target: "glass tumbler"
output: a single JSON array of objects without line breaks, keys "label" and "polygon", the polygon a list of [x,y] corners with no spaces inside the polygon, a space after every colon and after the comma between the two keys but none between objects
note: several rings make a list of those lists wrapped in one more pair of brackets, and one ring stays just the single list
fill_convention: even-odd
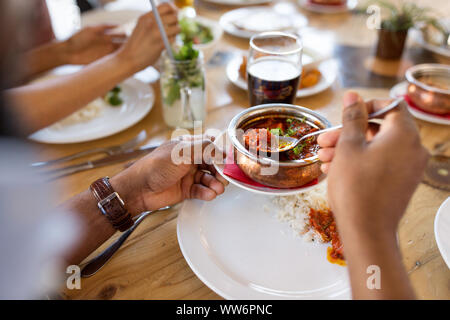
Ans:
[{"label": "glass tumbler", "polygon": [[196,59],[183,61],[171,60],[165,52],[162,54],[162,61],[160,82],[163,110],[163,116],[166,123],[169,127],[190,129],[202,122],[206,116],[206,101],[205,78],[205,72],[203,62],[203,57],[201,53]]}]

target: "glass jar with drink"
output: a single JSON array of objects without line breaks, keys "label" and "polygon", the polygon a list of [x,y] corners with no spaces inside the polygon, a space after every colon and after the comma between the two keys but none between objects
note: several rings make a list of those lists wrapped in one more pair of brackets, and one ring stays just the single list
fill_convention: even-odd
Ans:
[{"label": "glass jar with drink", "polygon": [[175,60],[170,59],[165,51],[162,55],[162,64],[160,82],[163,110],[163,116],[166,124],[171,127],[192,129],[197,123],[199,126],[206,116],[206,105],[205,74],[202,53],[192,48],[191,44],[182,47],[179,52],[175,54]]},{"label": "glass jar with drink", "polygon": [[251,106],[272,103],[283,103],[292,104],[295,99],[302,70],[302,43],[298,36],[280,32],[265,32],[252,37],[250,41],[250,48],[247,67],[247,73],[249,97]]}]

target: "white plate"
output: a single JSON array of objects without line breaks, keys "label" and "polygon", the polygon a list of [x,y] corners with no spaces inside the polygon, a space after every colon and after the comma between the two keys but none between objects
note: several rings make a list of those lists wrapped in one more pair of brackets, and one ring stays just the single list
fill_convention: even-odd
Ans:
[{"label": "white plate", "polygon": [[[326,175],[322,174],[318,179],[318,183],[314,185],[306,187],[293,188],[285,189],[279,189],[267,187],[263,187],[255,186],[242,182],[224,174],[224,169],[225,165],[220,163],[213,163],[214,167],[219,173],[223,177],[232,184],[238,187],[251,192],[259,194],[274,196],[284,196],[297,194],[303,192],[308,191],[323,183],[326,179]],[[228,138],[224,141],[227,136],[225,132],[224,132],[217,136],[215,140],[215,144],[222,150],[231,150],[231,143]]]},{"label": "white plate", "polygon": [[[277,19],[283,20],[287,19],[291,20],[290,27],[283,30],[279,30],[277,31],[294,32],[307,25],[308,21],[306,17],[296,11],[295,6],[293,10],[289,3],[281,3],[271,7],[259,7],[243,8],[230,11],[224,14],[220,19],[220,24],[224,30],[226,32],[237,37],[249,39],[254,35],[264,31],[252,31],[238,28],[233,22],[238,20],[241,21],[246,19],[250,16],[263,12],[267,12],[278,15]],[[275,31],[268,28],[265,31]]]},{"label": "white plate", "polygon": [[226,299],[349,299],[351,295],[347,268],[327,262],[327,244],[312,243],[295,236],[287,223],[279,222],[275,216],[275,210],[270,197],[243,191],[239,188],[230,185],[223,195],[211,202],[192,200],[185,201],[178,217],[177,231],[178,241],[182,252],[187,262],[193,271],[208,287]]},{"label": "white plate", "polygon": [[[308,88],[298,89],[296,96],[298,98],[310,96],[324,91],[330,87],[335,81],[337,76],[338,66],[336,60],[330,59],[319,63],[318,68],[322,75],[320,80],[315,86]],[[244,90],[248,90],[248,84],[246,80],[240,75],[239,69],[242,62],[242,55],[237,56],[229,62],[226,69],[226,73],[228,80],[239,88]],[[309,54],[311,52],[315,52],[307,48],[304,48],[303,61],[305,61],[305,56],[309,56],[313,61],[320,58],[315,53]]]},{"label": "white plate", "polygon": [[421,31],[417,29],[413,28],[409,31],[409,36],[417,43],[424,48],[432,52],[448,57],[450,57],[450,49],[442,46],[437,46],[426,41],[425,40]]},{"label": "white plate", "polygon": [[[30,139],[38,142],[58,144],[75,143],[89,141],[106,137],[122,131],[132,126],[141,120],[149,113],[153,106],[155,97],[153,89],[150,85],[133,78],[130,78],[119,84],[122,89],[121,96],[124,102],[120,107],[114,107],[106,106],[100,116],[87,121],[61,127],[47,127],[31,135]],[[66,70],[62,72],[56,69],[55,74],[65,74]],[[65,69],[76,70],[73,66]]]},{"label": "white plate", "polygon": [[346,12],[353,10],[357,5],[357,0],[349,0],[343,5],[323,5],[311,3],[307,0],[299,0],[298,3],[302,8],[312,12],[318,13],[331,14]]},{"label": "white plate", "polygon": [[[433,123],[446,125],[450,125],[450,120],[440,117],[415,109],[411,108],[408,104],[408,109],[411,114],[415,117],[422,120]],[[396,98],[402,96],[403,96],[407,93],[407,89],[408,83],[404,81],[397,84],[393,87],[392,87],[390,91],[390,95],[392,98]]]},{"label": "white plate", "polygon": [[434,227],[435,238],[437,243],[438,248],[444,260],[449,268],[450,270],[450,197],[448,197],[442,204],[438,210],[437,214],[435,218]]},{"label": "white plate", "polygon": [[272,0],[203,0],[203,1],[216,4],[234,6],[245,6],[263,4],[272,2]]}]

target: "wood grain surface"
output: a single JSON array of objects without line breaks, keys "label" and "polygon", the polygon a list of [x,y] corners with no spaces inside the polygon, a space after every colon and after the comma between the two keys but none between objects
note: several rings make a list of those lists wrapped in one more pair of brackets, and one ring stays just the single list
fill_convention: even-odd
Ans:
[{"label": "wood grain surface", "polygon": [[[82,280],[82,290],[63,290],[61,294],[68,299],[217,299],[221,298],[201,282],[190,269],[183,257],[178,245],[176,231],[178,207],[169,211],[157,213],[146,219],[107,265],[93,277]],[[390,87],[402,79],[405,68],[417,62],[439,62],[449,64],[449,60],[423,50],[410,41],[404,59],[400,62],[388,63],[374,59],[373,54],[377,31],[367,29],[365,22],[367,17],[361,14],[346,13],[331,15],[314,14],[298,9],[309,18],[309,25],[302,33],[305,45],[334,56],[339,60],[339,79],[326,91],[312,97],[297,99],[296,103],[322,113],[335,124],[340,122],[342,93],[349,88],[356,91],[366,98],[382,98],[388,96]],[[404,263],[418,297],[422,299],[450,299],[450,271],[440,255],[435,242],[433,227],[434,217],[441,203],[448,197],[449,193],[421,184],[414,195],[400,226],[399,237]],[[248,50],[248,42],[225,34],[217,47],[218,54],[206,65],[207,75],[208,114],[205,127],[224,129],[235,114],[249,106],[247,94],[229,83],[225,76],[225,64],[238,50]],[[164,125],[158,83],[154,83],[156,98],[155,106],[148,116],[130,129],[105,139],[85,143],[65,145],[33,144],[41,160],[49,159],[96,147],[114,145],[128,140],[144,129],[149,137],[148,143],[160,143],[170,138],[171,130]],[[80,173],[55,181],[55,186],[60,192],[57,202],[61,202],[86,189],[92,181],[101,176],[111,176],[123,169],[126,163]],[[450,128],[417,120],[423,142],[430,151],[438,144],[450,140]],[[198,2],[196,8],[199,15],[218,20],[220,16],[230,8]],[[448,0],[419,1],[436,8],[450,16],[450,4]],[[117,234],[93,254],[100,251],[118,236]]]}]

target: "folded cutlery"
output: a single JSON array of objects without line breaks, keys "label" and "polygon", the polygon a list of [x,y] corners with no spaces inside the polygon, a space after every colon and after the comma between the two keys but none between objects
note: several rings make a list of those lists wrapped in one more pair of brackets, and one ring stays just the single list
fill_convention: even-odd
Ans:
[{"label": "folded cutlery", "polygon": [[61,168],[51,170],[43,172],[44,174],[51,175],[50,180],[52,180],[73,174],[79,172],[114,164],[124,161],[136,158],[137,157],[151,152],[160,145],[148,145],[135,149],[128,150],[121,153],[106,156],[100,159],[96,160],[88,161],[81,163]]},{"label": "folded cutlery", "polygon": [[97,148],[83,151],[67,156],[52,160],[32,163],[31,166],[34,167],[44,167],[76,159],[90,155],[94,154],[103,153],[111,156],[117,154],[118,154],[135,147],[145,140],[147,136],[145,130],[142,130],[137,136],[126,142],[120,145],[110,146],[112,147]]}]

